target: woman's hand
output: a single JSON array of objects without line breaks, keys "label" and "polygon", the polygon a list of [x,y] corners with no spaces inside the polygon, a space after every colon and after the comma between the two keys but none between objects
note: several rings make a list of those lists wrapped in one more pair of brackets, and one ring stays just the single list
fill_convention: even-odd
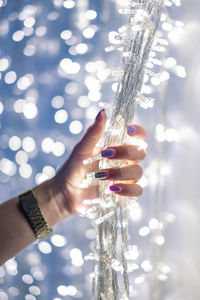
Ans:
[{"label": "woman's hand", "polygon": [[[123,196],[136,197],[140,196],[142,192],[142,188],[137,184],[131,182],[139,180],[142,175],[142,169],[138,164],[138,162],[144,159],[146,154],[144,149],[139,150],[138,147],[130,144],[110,147],[103,150],[96,147],[97,143],[104,132],[106,123],[106,114],[104,110],[101,110],[94,123],[90,126],[82,139],[74,148],[69,158],[60,169],[54,178],[50,180],[50,187],[53,198],[55,210],[59,217],[54,223],[62,219],[71,214],[81,212],[88,207],[84,204],[84,199],[93,199],[98,197],[98,190],[97,186],[91,186],[87,188],[78,187],[88,172],[95,172],[95,177],[101,180],[110,180],[111,182],[110,190],[113,192]],[[89,165],[84,165],[83,160],[100,154],[110,160],[115,159],[126,160],[127,165],[120,168],[115,168],[99,170],[97,161]],[[131,136],[143,139],[147,137],[145,131],[141,126],[131,125],[127,129],[127,133]],[[121,183],[112,185],[112,180],[116,180]],[[127,183],[123,182],[127,179]]]},{"label": "woman's hand", "polygon": [[[84,200],[93,199],[98,197],[98,190],[97,186],[91,186],[87,188],[80,188],[80,184],[88,172],[95,172],[95,177],[101,180],[111,180],[111,191],[120,195],[133,197],[141,195],[142,191],[141,187],[135,183],[142,175],[142,169],[138,164],[145,156],[145,152],[130,144],[112,147],[103,150],[96,147],[97,142],[104,133],[106,121],[106,115],[103,109],[98,115],[95,122],[88,129],[81,141],[76,145],[69,158],[63,165],[55,176],[55,177],[33,188],[32,191],[36,198],[39,206],[49,227],[52,227],[64,218],[74,213],[80,212],[88,207],[84,204]],[[36,237],[32,229],[24,215],[19,208],[19,198],[15,197],[0,205],[0,225],[1,229],[0,234],[0,265],[34,241]],[[83,164],[83,160],[100,154],[110,160],[115,159],[125,160],[127,164],[121,168],[99,169],[97,161],[87,166]],[[128,128],[128,135],[144,139],[146,134],[143,128],[139,126],[131,125]],[[117,184],[112,185],[112,180],[117,180]]]}]

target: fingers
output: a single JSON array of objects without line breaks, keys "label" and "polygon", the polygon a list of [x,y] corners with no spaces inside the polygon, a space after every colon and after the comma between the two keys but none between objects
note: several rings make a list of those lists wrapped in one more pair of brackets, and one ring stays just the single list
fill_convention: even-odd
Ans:
[{"label": "fingers", "polygon": [[90,126],[81,140],[76,146],[76,154],[80,155],[84,155],[82,156],[89,154],[91,155],[94,148],[95,151],[95,147],[97,143],[101,137],[104,133],[106,124],[106,118],[107,120],[106,114],[104,109],[102,109],[97,116],[95,122]]},{"label": "fingers", "polygon": [[137,184],[116,184],[109,187],[109,189],[113,192],[120,195],[121,196],[138,197],[142,194],[143,191],[141,187]]},{"label": "fingers", "polygon": [[142,172],[143,174],[142,168],[138,165],[131,165],[119,168],[102,169],[102,170],[95,173],[95,177],[96,179],[109,180],[139,180],[142,176]]},{"label": "fingers", "polygon": [[134,161],[142,160],[144,159],[146,155],[146,151],[143,149],[138,148],[138,146],[132,145],[123,145],[121,146],[115,146],[104,149],[101,153],[102,157],[104,157],[110,159],[122,159]]},{"label": "fingers", "polygon": [[137,138],[146,139],[147,135],[147,134],[143,127],[142,127],[138,125],[133,125],[131,124],[127,126],[127,134],[130,136],[136,137]]}]

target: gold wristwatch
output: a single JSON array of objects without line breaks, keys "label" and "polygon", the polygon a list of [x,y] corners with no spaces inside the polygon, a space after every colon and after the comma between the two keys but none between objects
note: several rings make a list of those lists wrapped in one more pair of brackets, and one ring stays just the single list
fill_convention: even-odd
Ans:
[{"label": "gold wristwatch", "polygon": [[35,197],[32,191],[31,190],[24,193],[19,196],[19,205],[24,214],[26,218],[33,230],[35,234],[38,239],[42,239],[50,235],[52,231],[52,229],[48,227],[48,225],[45,220],[43,215],[38,205],[37,199]]}]

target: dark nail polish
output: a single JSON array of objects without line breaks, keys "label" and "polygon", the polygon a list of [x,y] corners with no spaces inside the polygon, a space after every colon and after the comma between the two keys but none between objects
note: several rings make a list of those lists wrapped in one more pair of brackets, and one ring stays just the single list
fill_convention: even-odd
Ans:
[{"label": "dark nail polish", "polygon": [[119,186],[110,186],[109,189],[114,192],[121,192],[122,188]]},{"label": "dark nail polish", "polygon": [[95,174],[95,178],[98,179],[105,179],[108,175],[108,173],[106,172],[96,172]]},{"label": "dark nail polish", "polygon": [[100,110],[96,117],[95,121],[97,121],[99,118],[101,114],[101,112],[105,109],[101,109],[103,110]]},{"label": "dark nail polish", "polygon": [[136,132],[136,128],[132,126],[128,126],[127,129],[128,133],[130,134],[134,134]]},{"label": "dark nail polish", "polygon": [[101,152],[102,157],[113,157],[115,155],[116,151],[113,149],[106,149]]}]

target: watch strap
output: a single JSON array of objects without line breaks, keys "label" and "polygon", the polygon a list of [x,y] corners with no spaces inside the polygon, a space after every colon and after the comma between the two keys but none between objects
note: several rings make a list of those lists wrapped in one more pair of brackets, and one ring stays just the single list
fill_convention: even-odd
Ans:
[{"label": "watch strap", "polygon": [[52,230],[48,225],[41,211],[36,198],[31,190],[28,191],[20,195],[19,196],[19,203],[20,207],[33,230],[35,234],[38,239],[42,239],[50,235],[52,231]]}]

